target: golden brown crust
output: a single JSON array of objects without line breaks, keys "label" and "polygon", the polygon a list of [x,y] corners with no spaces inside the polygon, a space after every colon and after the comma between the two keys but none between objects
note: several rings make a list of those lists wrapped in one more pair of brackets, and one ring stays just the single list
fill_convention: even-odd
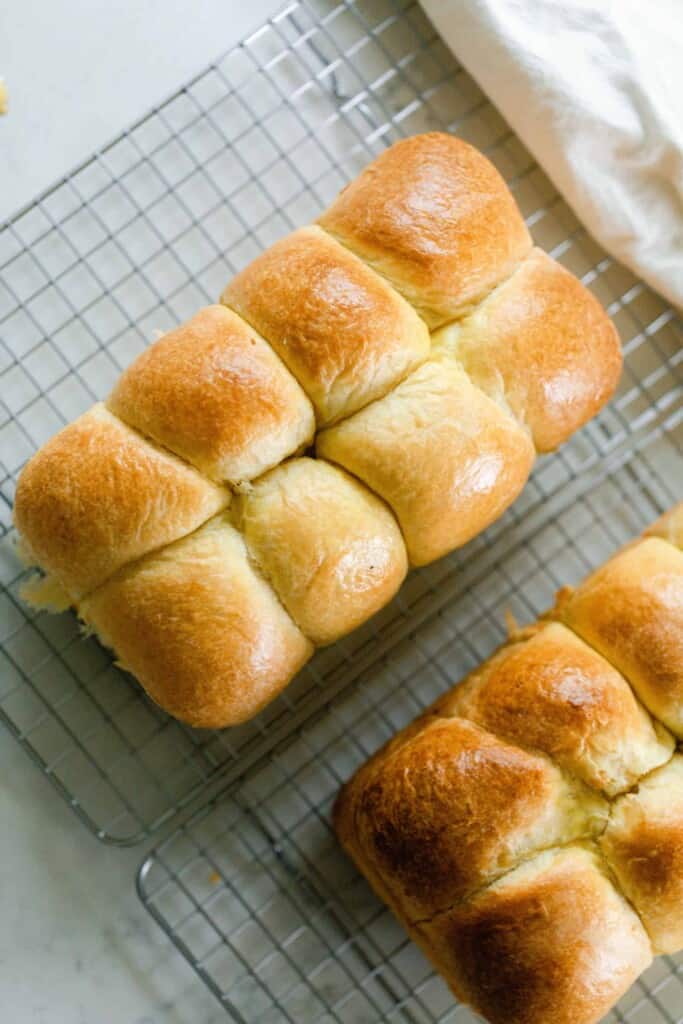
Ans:
[{"label": "golden brown crust", "polygon": [[271,246],[230,282],[220,299],[251,323],[272,345],[312,400],[320,423],[325,425],[347,416],[388,391],[428,356],[430,345],[428,329],[413,310],[385,281],[318,227],[302,228]]},{"label": "golden brown crust", "polygon": [[472,385],[467,376],[453,361],[426,362],[386,396],[349,419],[317,435],[317,453],[347,469],[362,480],[388,503],[400,523],[412,565],[423,565],[459,547],[488,526],[513,502],[526,482],[535,454],[528,435],[495,403]]},{"label": "golden brown crust", "polygon": [[542,750],[563,767],[593,787],[611,796],[630,788],[647,773],[670,759],[674,746],[673,736],[652,721],[626,681],[607,661],[558,622],[540,627],[529,639],[507,645],[432,707],[434,716],[463,716],[507,741]]},{"label": "golden brown crust", "polygon": [[493,1024],[597,1024],[653,959],[648,938],[636,915],[602,871],[599,859],[585,848],[573,847],[545,853],[509,874],[464,905],[452,909],[419,927],[421,946],[458,995]]},{"label": "golden brown crust", "polygon": [[534,249],[509,280],[501,285],[461,322],[444,328],[433,336],[433,347],[455,356],[476,384],[491,397],[504,402],[530,432],[539,453],[554,450],[597,413],[616,390],[623,362],[617,331],[598,301],[576,278],[539,249]]},{"label": "golden brown crust", "polygon": [[383,502],[345,472],[321,460],[302,458],[288,461],[259,479],[233,506],[234,520],[245,538],[250,553],[299,627],[318,646],[328,644],[353,630],[392,599],[408,571],[405,547],[397,522]]},{"label": "golden brown crust", "polygon": [[683,947],[683,756],[677,754],[670,762],[643,780],[635,791],[619,799],[613,807],[608,827],[600,841],[602,849],[623,891],[640,916],[657,953],[675,953]]},{"label": "golden brown crust", "polygon": [[560,601],[555,614],[612,663],[628,680],[645,706],[678,737],[683,736],[683,553],[659,537],[650,537],[634,543],[612,558]]},{"label": "golden brown crust", "polygon": [[[334,810],[334,826],[346,850],[460,999],[495,1024],[597,1024],[651,960],[652,951],[674,953],[683,943],[683,754],[673,754],[673,737],[640,706],[626,679],[673,715],[683,633],[683,554],[671,541],[678,523],[676,508],[643,538],[628,545],[574,591],[567,589],[548,618],[516,632],[491,658],[387,743],[342,789]],[[579,779],[614,796],[611,804],[586,789]]]},{"label": "golden brown crust", "polygon": [[108,412],[102,405],[96,405],[53,437],[28,462],[19,478],[13,515],[30,560],[54,577],[74,599],[90,591],[124,564],[189,533],[229,503],[230,496],[173,455],[161,451]]},{"label": "golden brown crust", "polygon": [[126,422],[196,466],[201,472],[213,479],[237,484],[254,478],[312,442],[315,426],[313,409],[300,387],[266,342],[236,314],[217,304],[200,310],[191,320],[157,340],[124,371],[107,402],[110,409]]},{"label": "golden brown crust", "polygon": [[312,654],[312,648],[281,606],[269,586],[250,566],[244,541],[222,516],[207,523],[199,531],[124,569],[79,604],[79,615],[117,655],[120,664],[134,674],[154,701],[176,717],[196,727],[219,728],[248,720],[276,696]]},{"label": "golden brown crust", "polygon": [[500,174],[480,152],[455,136],[434,132],[403,139],[382,153],[345,189],[317,222],[380,273],[415,307],[432,328],[463,315],[505,278],[509,276],[531,248],[531,240],[516,203]]},{"label": "golden brown crust", "polygon": [[471,893],[540,848],[599,832],[606,819],[606,804],[595,794],[567,780],[547,759],[509,745],[471,723],[456,718],[414,723],[407,736],[400,736],[352,779],[335,820],[351,839],[349,846],[365,872],[366,866],[392,890],[394,901],[409,922],[427,918]]}]

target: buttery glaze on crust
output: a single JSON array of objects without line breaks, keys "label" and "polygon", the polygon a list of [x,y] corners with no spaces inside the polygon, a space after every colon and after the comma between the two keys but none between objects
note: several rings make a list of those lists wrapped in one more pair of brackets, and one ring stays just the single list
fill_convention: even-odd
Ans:
[{"label": "buttery glaze on crust", "polygon": [[108,407],[125,421],[196,466],[211,479],[237,484],[254,478],[312,442],[315,426],[313,409],[299,386],[268,344],[237,315],[218,304],[201,310],[190,320],[146,349],[122,374],[109,399]]},{"label": "buttery glaze on crust", "polygon": [[648,537],[626,548],[591,575],[573,592],[566,592],[561,598],[555,614],[616,667],[630,683],[644,705],[678,737],[683,738],[683,570],[683,552],[658,537]]},{"label": "buttery glaze on crust", "polygon": [[566,779],[548,759],[510,745],[463,719],[438,719],[420,723],[397,743],[391,744],[353,778],[337,814],[337,823],[343,811],[352,823],[345,831],[362,866],[369,865],[373,876],[381,876],[405,918],[411,922],[427,918],[468,895],[538,849],[599,832],[607,819],[607,803],[577,782]]},{"label": "buttery glaze on crust", "polygon": [[579,846],[544,853],[515,870],[466,903],[445,912],[417,928],[420,944],[459,998],[470,1004],[492,1024],[597,1024],[651,962],[652,953],[648,937],[633,910],[613,886],[595,855]]},{"label": "buttery glaze on crust", "polygon": [[154,701],[176,717],[196,727],[218,728],[246,721],[276,697],[312,654],[312,647],[281,606],[270,587],[251,567],[242,536],[220,516],[190,536],[124,569],[79,604],[79,615],[117,655],[120,664],[135,675]]},{"label": "buttery glaze on crust", "polygon": [[468,317],[437,332],[432,340],[435,352],[442,351],[458,359],[475,384],[493,398],[504,403],[530,431],[537,451],[551,452],[593,417],[613,394],[621,374],[622,359],[618,333],[600,304],[574,276],[536,247],[508,280],[498,287]]},{"label": "buttery glaze on crust", "polygon": [[317,435],[316,453],[342,466],[362,480],[386,501],[400,522],[411,565],[423,565],[459,547],[496,519],[515,499],[526,482],[534,460],[534,449],[526,432],[494,402],[473,386],[466,374],[452,361],[426,362],[386,396],[341,423]]},{"label": "buttery glaze on crust", "polygon": [[386,604],[395,595],[407,572],[407,558],[404,542],[395,520],[383,502],[345,472],[321,460],[302,458],[288,461],[259,479],[233,504],[233,519],[245,538],[250,553],[303,633],[318,646],[323,646],[350,632]]},{"label": "buttery glaze on crust", "polygon": [[346,186],[318,223],[381,274],[413,305],[431,328],[438,326],[466,313],[493,288],[510,275],[531,248],[531,240],[515,200],[497,170],[481,153],[460,139],[436,131],[400,141],[380,154],[353,182]]},{"label": "buttery glaze on crust", "polygon": [[642,781],[636,791],[620,798],[613,807],[608,827],[600,841],[601,847],[623,891],[640,916],[657,953],[675,953],[683,947],[683,756],[679,755]]},{"label": "buttery glaze on crust", "polygon": [[602,657],[558,622],[540,626],[528,639],[506,645],[433,706],[430,712],[437,716],[461,716],[474,722],[505,740],[545,752],[561,766],[591,786],[612,796],[631,787],[644,775],[670,759],[674,748],[674,739],[662,726],[652,721],[624,678]]},{"label": "buttery glaze on crust", "polygon": [[39,566],[58,581],[73,601],[93,589],[123,565],[192,531],[228,504],[231,496],[172,455],[157,448],[108,412],[102,405],[96,405],[54,436],[29,460],[19,479],[13,515],[28,561]]},{"label": "buttery glaze on crust", "polygon": [[313,402],[320,424],[327,424],[348,415],[387,392],[429,355],[430,343],[427,327],[403,298],[378,275],[316,226],[301,229],[271,246],[230,282],[220,299],[247,320],[269,341]]}]

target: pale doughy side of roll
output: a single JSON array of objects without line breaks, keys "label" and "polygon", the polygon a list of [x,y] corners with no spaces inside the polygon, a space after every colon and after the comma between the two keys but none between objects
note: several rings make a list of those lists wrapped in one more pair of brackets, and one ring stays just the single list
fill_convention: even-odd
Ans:
[{"label": "pale doughy side of roll", "polygon": [[538,452],[553,451],[596,414],[616,390],[623,361],[617,331],[601,305],[577,279],[540,249],[534,249],[510,278],[491,293],[469,316],[436,332],[433,338],[434,350],[450,354],[464,367],[474,384],[496,400],[502,401],[529,430]]},{"label": "pale doughy side of roll", "polygon": [[233,505],[233,519],[244,536],[250,553],[301,630],[318,646],[329,644],[358,626],[391,600],[405,577],[408,565],[404,542],[395,519],[383,502],[347,473],[325,461],[305,458],[290,460],[259,479]]},{"label": "pale doughy side of roll", "polygon": [[360,478],[387,502],[399,521],[412,565],[424,565],[464,544],[501,515],[523,488],[534,461],[534,449],[526,432],[493,401],[473,386],[465,373],[451,360],[425,362],[388,395],[341,423],[317,435],[316,453],[338,464]]}]

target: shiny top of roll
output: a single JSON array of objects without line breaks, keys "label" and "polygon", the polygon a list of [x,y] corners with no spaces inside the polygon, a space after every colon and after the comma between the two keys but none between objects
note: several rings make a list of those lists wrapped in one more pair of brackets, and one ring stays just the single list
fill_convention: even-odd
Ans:
[{"label": "shiny top of roll", "polygon": [[303,391],[269,345],[243,319],[219,304],[201,309],[192,319],[154,342],[122,373],[108,401],[109,408],[126,422],[191,463],[213,480],[235,484],[249,481],[311,443],[315,428],[313,410]]},{"label": "shiny top of roll", "polygon": [[386,393],[428,356],[430,345],[428,329],[408,303],[369,267],[318,227],[302,228],[268,248],[229,283],[221,299],[247,320],[270,342],[315,405],[319,425],[325,425],[346,416]]},{"label": "shiny top of roll", "polygon": [[318,223],[390,281],[418,311],[431,328],[463,315],[503,280],[508,277],[531,248],[531,240],[516,202],[498,171],[482,153],[459,138],[443,133],[433,132],[407,138],[386,149],[361,172],[318,219]]},{"label": "shiny top of roll", "polygon": [[28,462],[19,478],[13,514],[28,558],[60,582],[72,600],[86,594],[124,564],[166,544],[191,531],[230,502],[230,493],[205,479],[195,469],[147,441],[98,404],[53,436]]},{"label": "shiny top of roll", "polygon": [[549,759],[507,743],[466,720],[438,719],[419,721],[396,738],[354,776],[339,800],[334,817],[340,832],[368,868],[369,878],[380,876],[383,885],[391,890],[393,901],[408,921],[425,919],[470,894],[537,849],[598,833],[606,821],[607,805],[598,795],[563,775]]},{"label": "shiny top of roll", "polygon": [[643,776],[669,759],[675,746],[673,737],[647,713],[624,678],[608,661],[559,623],[545,623],[527,632],[526,638],[508,644],[433,706],[433,715],[461,715],[506,740],[544,751],[564,768],[611,797],[631,787]]}]

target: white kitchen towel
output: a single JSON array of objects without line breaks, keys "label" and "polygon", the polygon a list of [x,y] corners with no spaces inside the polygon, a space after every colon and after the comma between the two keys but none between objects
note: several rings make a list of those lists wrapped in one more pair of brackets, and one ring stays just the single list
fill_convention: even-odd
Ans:
[{"label": "white kitchen towel", "polygon": [[422,0],[425,11],[458,59],[509,122],[581,220],[603,247],[679,307],[683,307],[683,0]]}]

